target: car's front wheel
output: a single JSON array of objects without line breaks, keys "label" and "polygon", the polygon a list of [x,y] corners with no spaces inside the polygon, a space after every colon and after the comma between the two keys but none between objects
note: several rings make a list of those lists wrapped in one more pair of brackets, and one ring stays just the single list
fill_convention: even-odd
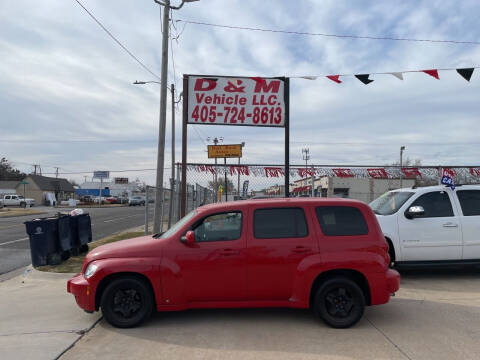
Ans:
[{"label": "car's front wheel", "polygon": [[361,318],[364,312],[365,302],[365,297],[361,288],[353,281],[347,277],[339,276],[326,280],[318,289],[314,299],[313,309],[316,315],[322,319],[327,324],[335,328],[347,328],[356,324]]},{"label": "car's front wheel", "polygon": [[143,280],[133,277],[123,277],[113,280],[105,289],[101,298],[101,304],[102,312],[106,320],[113,326],[123,328],[128,328],[137,326],[150,317],[154,307],[154,301],[152,292],[149,286]]}]

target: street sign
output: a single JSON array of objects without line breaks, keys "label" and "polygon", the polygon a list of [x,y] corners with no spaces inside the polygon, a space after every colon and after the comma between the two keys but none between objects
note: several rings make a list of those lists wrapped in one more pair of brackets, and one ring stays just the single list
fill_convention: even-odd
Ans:
[{"label": "street sign", "polygon": [[208,145],[208,158],[241,158],[242,156],[242,145],[240,144],[233,144],[231,145]]},{"label": "street sign", "polygon": [[188,79],[188,117],[187,122],[190,124],[252,126],[261,127],[285,127],[286,121],[286,93],[287,87],[285,78],[241,77],[206,76],[196,76],[190,75]]},{"label": "street sign", "polygon": [[93,178],[106,179],[110,178],[109,177],[109,171],[94,171],[93,176]]}]

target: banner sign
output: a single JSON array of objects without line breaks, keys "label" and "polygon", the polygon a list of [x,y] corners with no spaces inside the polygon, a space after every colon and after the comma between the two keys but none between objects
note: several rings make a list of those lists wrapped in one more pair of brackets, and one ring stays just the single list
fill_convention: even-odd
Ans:
[{"label": "banner sign", "polygon": [[109,171],[94,171],[93,176],[93,178],[106,179],[110,178],[109,177]]},{"label": "banner sign", "polygon": [[242,190],[242,197],[245,198],[247,197],[248,192],[249,180],[245,180],[243,183]]},{"label": "banner sign", "polygon": [[443,174],[441,179],[441,183],[448,186],[453,190],[455,189],[455,185],[454,180],[455,172],[450,169],[443,169]]},{"label": "banner sign", "polygon": [[208,158],[241,158],[242,156],[242,148],[241,144],[234,144],[232,145],[208,145]]},{"label": "banner sign", "polygon": [[206,76],[188,76],[188,111],[187,124],[224,125],[270,127],[285,127],[285,98],[286,87],[284,78],[238,77]]}]

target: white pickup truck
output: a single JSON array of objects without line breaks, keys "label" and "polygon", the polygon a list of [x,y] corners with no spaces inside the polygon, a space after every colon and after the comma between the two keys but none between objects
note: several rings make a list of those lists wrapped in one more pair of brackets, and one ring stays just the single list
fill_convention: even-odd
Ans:
[{"label": "white pickup truck", "polygon": [[28,206],[31,207],[35,205],[35,203],[34,199],[24,198],[24,197],[20,195],[11,194],[9,195],[4,195],[3,198],[0,198],[0,207],[15,206],[23,207],[24,208]]},{"label": "white pickup truck", "polygon": [[405,265],[409,266],[459,264],[480,264],[480,185],[468,185],[458,186],[453,190],[442,185],[429,187],[397,189],[386,193],[370,203],[372,210],[376,213],[378,221],[389,245],[391,261],[397,266]]}]

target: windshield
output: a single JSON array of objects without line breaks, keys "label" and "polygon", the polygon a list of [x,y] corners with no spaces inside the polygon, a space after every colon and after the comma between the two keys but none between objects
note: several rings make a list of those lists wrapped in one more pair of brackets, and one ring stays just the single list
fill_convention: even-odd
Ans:
[{"label": "windshield", "polygon": [[384,215],[390,215],[396,213],[402,206],[414,193],[412,192],[403,192],[388,192],[382,195],[378,198],[369,204],[375,214]]},{"label": "windshield", "polygon": [[169,237],[185,224],[198,213],[195,209],[181,219],[169,229],[159,237],[162,238],[167,238]]}]

